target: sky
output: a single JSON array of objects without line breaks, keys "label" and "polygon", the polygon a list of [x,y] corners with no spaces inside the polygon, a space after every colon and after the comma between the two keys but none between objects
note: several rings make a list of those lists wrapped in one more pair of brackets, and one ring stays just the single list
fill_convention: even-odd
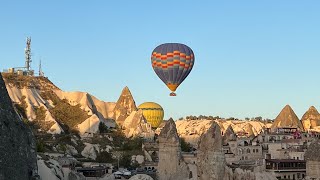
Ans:
[{"label": "sky", "polygon": [[[62,0],[50,1],[23,0],[19,1],[0,1],[0,70],[24,65],[25,37],[32,37],[32,66],[37,72],[40,59],[44,73],[51,81],[64,91],[81,91],[88,92],[103,101],[116,102],[124,86],[129,87],[137,105],[149,101],[157,102],[164,108],[166,120],[170,117],[176,119],[190,115],[208,115],[240,118],[261,116],[265,118],[274,119],[285,105],[289,103],[300,119],[309,107],[313,105],[320,110],[320,86],[319,82],[320,52],[320,1],[280,0],[258,1],[254,0],[204,1],[178,0],[149,1],[145,0],[137,1],[122,0],[112,1],[99,0],[91,1]],[[176,42],[185,44],[193,49],[195,56],[195,64],[190,74],[178,88],[176,97],[169,97],[170,91],[153,71],[150,58],[152,50],[161,43]]]}]

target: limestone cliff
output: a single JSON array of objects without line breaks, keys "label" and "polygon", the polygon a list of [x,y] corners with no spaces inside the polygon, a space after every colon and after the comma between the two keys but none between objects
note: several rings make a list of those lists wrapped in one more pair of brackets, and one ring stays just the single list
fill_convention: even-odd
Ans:
[{"label": "limestone cliff", "polygon": [[10,179],[15,180],[30,179],[34,174],[37,170],[37,166],[36,151],[35,143],[33,135],[31,131],[21,120],[14,109],[6,88],[5,84],[0,73],[0,180],[5,180]]},{"label": "limestone cliff", "polygon": [[173,119],[169,119],[166,123],[164,127],[162,129],[158,138],[159,138],[159,152],[158,175],[158,179],[161,180],[184,180],[188,179],[189,175],[189,169],[187,165],[183,160],[181,155],[180,142],[175,123]]}]

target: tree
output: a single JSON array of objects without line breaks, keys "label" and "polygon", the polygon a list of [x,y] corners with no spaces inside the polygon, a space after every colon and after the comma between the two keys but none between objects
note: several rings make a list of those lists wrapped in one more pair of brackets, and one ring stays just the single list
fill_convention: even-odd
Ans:
[{"label": "tree", "polygon": [[37,144],[37,152],[44,152],[44,145],[43,141],[38,141]]},{"label": "tree", "polygon": [[97,156],[96,160],[100,163],[110,163],[114,162],[114,160],[111,153],[110,153],[106,151],[102,151],[104,152],[100,152]]},{"label": "tree", "polygon": [[100,135],[102,133],[107,133],[108,131],[108,127],[104,124],[106,123],[100,122],[99,125],[99,131]]},{"label": "tree", "polygon": [[181,150],[181,151],[186,152],[191,152],[193,148],[191,144],[187,142],[186,142],[184,138],[180,138]]},{"label": "tree", "polygon": [[119,162],[120,167],[129,168],[131,167],[131,155],[126,153],[122,155]]},{"label": "tree", "polygon": [[262,121],[262,117],[260,116],[256,117],[255,116],[255,120],[260,121]]}]

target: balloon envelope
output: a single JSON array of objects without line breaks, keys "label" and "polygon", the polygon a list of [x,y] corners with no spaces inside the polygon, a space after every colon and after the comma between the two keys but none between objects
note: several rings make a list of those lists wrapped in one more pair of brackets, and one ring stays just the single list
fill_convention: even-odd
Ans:
[{"label": "balloon envelope", "polygon": [[141,109],[144,117],[145,117],[148,123],[150,123],[153,128],[157,128],[161,123],[162,122],[164,117],[164,113],[163,109],[159,104],[152,102],[146,102],[138,106],[138,109]]},{"label": "balloon envelope", "polygon": [[167,86],[173,93],[190,73],[193,67],[195,59],[194,54],[191,48],[183,44],[175,43],[165,43],[167,44],[162,44],[156,47],[153,51],[151,56],[151,60],[152,66],[154,70],[157,75]]}]

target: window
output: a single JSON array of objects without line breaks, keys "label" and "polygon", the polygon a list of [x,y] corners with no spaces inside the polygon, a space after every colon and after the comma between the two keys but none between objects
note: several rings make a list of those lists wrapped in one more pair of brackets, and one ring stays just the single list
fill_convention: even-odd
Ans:
[{"label": "window", "polygon": [[255,153],[255,149],[253,149],[253,153]]},{"label": "window", "polygon": [[299,160],[299,157],[297,157],[297,160]]},{"label": "window", "polygon": [[259,149],[256,149],[256,153],[260,152],[259,151]]},{"label": "window", "polygon": [[300,173],[297,173],[297,177],[299,180],[301,176]]}]

